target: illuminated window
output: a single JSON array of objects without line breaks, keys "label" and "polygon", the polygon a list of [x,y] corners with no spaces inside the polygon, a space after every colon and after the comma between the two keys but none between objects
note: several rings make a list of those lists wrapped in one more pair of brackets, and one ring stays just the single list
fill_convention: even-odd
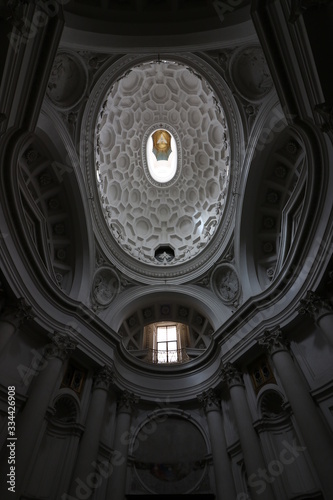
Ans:
[{"label": "illuminated window", "polygon": [[157,362],[162,363],[177,362],[179,357],[178,352],[177,329],[175,324],[171,326],[161,326],[157,327],[157,336],[156,340],[157,352]]},{"label": "illuminated window", "polygon": [[143,345],[148,349],[147,361],[160,364],[169,364],[182,363],[190,360],[185,348],[189,346],[189,330],[187,325],[181,323],[169,322],[160,322],[158,323],[153,323],[145,326],[144,331]]}]

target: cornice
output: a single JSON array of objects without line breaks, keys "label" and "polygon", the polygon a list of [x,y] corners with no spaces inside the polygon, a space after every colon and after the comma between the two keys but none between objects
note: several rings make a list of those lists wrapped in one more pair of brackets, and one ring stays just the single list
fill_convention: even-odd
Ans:
[{"label": "cornice", "polygon": [[121,54],[128,53],[149,53],[153,52],[163,54],[167,52],[175,52],[179,53],[188,51],[193,52],[203,50],[210,50],[228,47],[240,42],[240,40],[244,43],[251,43],[257,40],[251,19],[237,24],[237,29],[233,26],[226,26],[219,29],[185,35],[155,36],[148,35],[139,37],[135,36],[119,36],[110,34],[108,30],[104,33],[97,33],[89,29],[89,31],[81,30],[73,26],[77,16],[66,13],[66,25],[62,39],[62,46],[77,50],[92,50],[109,53],[110,52]]}]

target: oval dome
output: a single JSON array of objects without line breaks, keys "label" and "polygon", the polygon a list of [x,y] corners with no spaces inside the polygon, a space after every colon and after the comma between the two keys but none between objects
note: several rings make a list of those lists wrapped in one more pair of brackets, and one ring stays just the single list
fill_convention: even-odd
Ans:
[{"label": "oval dome", "polygon": [[204,78],[182,63],[171,61],[148,61],[135,66],[113,84],[107,95],[97,121],[96,128],[97,141],[96,166],[97,183],[102,209],[112,237],[124,252],[142,263],[152,266],[175,266],[190,260],[203,251],[218,229],[222,221],[229,181],[230,149],[229,133],[224,111],[214,90]]}]

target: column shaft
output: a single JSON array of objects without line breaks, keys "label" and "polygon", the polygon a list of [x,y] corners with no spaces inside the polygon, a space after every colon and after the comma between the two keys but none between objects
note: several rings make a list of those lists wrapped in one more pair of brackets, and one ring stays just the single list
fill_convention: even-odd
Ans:
[{"label": "column shaft", "polygon": [[[77,458],[72,478],[72,482],[70,490],[70,494],[75,497],[76,491],[82,483],[86,484],[88,478],[88,484],[94,484],[89,479],[89,475],[94,473],[95,469],[95,464],[98,454],[99,445],[103,422],[108,391],[112,378],[112,370],[106,366],[99,371],[95,380],[94,386],[87,417],[85,430],[81,439]],[[87,493],[87,500],[89,494]]]},{"label": "column shaft", "polygon": [[[34,386],[18,421],[16,436],[16,462],[15,466],[16,478],[16,493],[12,495],[13,500],[20,497],[22,486],[24,482],[24,477],[30,464],[32,454],[42,426],[45,415],[57,382],[62,365],[62,361],[58,358],[53,358],[48,360],[45,369],[40,373],[34,382]],[[7,498],[8,491],[6,485],[1,482],[0,491],[0,498]],[[9,469],[5,461],[1,460],[1,470],[5,471]]]},{"label": "column shaft", "polygon": [[260,476],[260,471],[266,470],[266,466],[260,446],[258,437],[254,429],[250,410],[247,401],[244,387],[240,385],[235,385],[230,388],[230,395],[235,416],[237,428],[243,454],[248,478],[248,482],[251,489],[251,497],[254,500],[273,500],[274,496],[269,483],[259,480]]},{"label": "column shaft", "polygon": [[317,322],[318,325],[327,338],[329,342],[333,345],[333,314],[325,314],[318,319]]},{"label": "column shaft", "polygon": [[249,487],[250,487],[252,500],[272,500],[275,498],[270,484],[270,478],[262,479],[266,472],[266,466],[260,445],[259,440],[254,428],[251,413],[248,404],[241,373],[231,364],[229,362],[221,371],[222,378],[228,385],[234,413],[245,465]]},{"label": "column shaft", "polygon": [[118,414],[115,434],[114,451],[118,459],[114,461],[113,470],[109,480],[108,489],[108,494],[107,498],[114,500],[124,500],[125,494],[127,469],[128,449],[128,433],[130,428],[131,416],[129,413],[122,412]]},{"label": "column shaft", "polygon": [[9,321],[5,320],[0,320],[0,353],[4,349],[11,338],[14,334],[16,330],[16,328],[15,324]]},{"label": "column shaft", "polygon": [[111,459],[111,468],[112,472],[109,479],[107,490],[107,498],[114,500],[124,500],[126,488],[127,462],[128,458],[129,436],[133,406],[137,403],[137,398],[131,393],[125,391],[122,396],[119,405],[115,434],[113,449],[114,449],[113,456]]},{"label": "column shaft", "polygon": [[[61,371],[64,362],[67,357],[69,352],[75,349],[76,344],[70,340],[68,335],[55,332],[50,335],[52,341],[46,348],[46,354],[44,362],[37,377],[33,382],[32,389],[18,421],[16,431],[16,461],[15,465],[16,479],[16,485],[15,494],[11,493],[13,500],[20,499],[25,478],[28,471],[34,449],[42,428],[45,415],[55,390]],[[8,498],[8,492],[6,482],[6,476],[4,473],[0,488],[0,498]],[[1,458],[0,471],[8,471],[8,463],[4,455],[4,463]]]},{"label": "column shaft", "polygon": [[327,499],[330,500],[333,498],[333,483],[332,479],[333,463],[333,445],[332,440],[320,416],[317,408],[310,394],[298,372],[290,355],[287,351],[278,351],[272,354],[272,359],[278,373],[300,429],[310,456],[315,466]]},{"label": "column shaft", "polygon": [[32,319],[31,310],[33,309],[26,302],[22,297],[13,303],[5,306],[1,313],[0,322],[0,353],[3,353],[9,342],[15,333],[17,329],[24,321]]},{"label": "column shaft", "polygon": [[209,430],[212,451],[216,488],[216,496],[217,500],[233,500],[236,498],[236,494],[233,477],[230,460],[227,451],[227,446],[225,436],[222,416],[220,410],[214,411],[207,411],[207,419]]}]

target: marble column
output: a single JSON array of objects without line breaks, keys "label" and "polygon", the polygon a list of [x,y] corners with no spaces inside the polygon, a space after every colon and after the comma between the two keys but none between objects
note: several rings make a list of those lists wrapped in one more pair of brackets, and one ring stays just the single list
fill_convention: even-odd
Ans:
[{"label": "marble column", "polygon": [[106,498],[114,500],[124,500],[125,496],[126,484],[128,450],[130,438],[129,433],[130,431],[131,419],[134,408],[138,401],[134,394],[127,391],[124,391],[118,403],[117,414],[117,418],[112,458],[111,457],[112,471],[109,479]]},{"label": "marble column", "polygon": [[[92,395],[90,403],[84,432],[80,442],[78,454],[72,477],[72,482],[70,490],[70,494],[75,497],[82,484],[94,485],[93,477],[95,474],[95,469],[94,465],[98,455],[99,444],[107,399],[108,392],[113,380],[113,373],[112,368],[105,366],[99,369],[95,375],[93,385]],[[86,496],[87,500],[90,497]]]},{"label": "marble column", "polygon": [[[16,444],[16,493],[12,495],[13,500],[19,498],[22,493],[22,486],[31,461],[32,454],[42,428],[45,415],[56,389],[64,362],[69,356],[72,351],[76,348],[76,344],[72,341],[68,335],[55,332],[50,336],[51,341],[46,347],[44,353],[44,361],[36,378],[32,383],[31,391],[17,423],[16,434],[17,439]],[[2,489],[5,485],[1,484],[0,489],[0,498],[7,498],[8,491]],[[7,466],[2,464],[1,470],[7,470]]]},{"label": "marble column", "polygon": [[306,297],[300,301],[300,305],[298,309],[299,313],[310,316],[320,328],[327,338],[329,342],[333,345],[333,307],[329,300],[326,299],[311,291],[308,291]]},{"label": "marble column", "polygon": [[259,439],[254,428],[252,418],[248,404],[244,385],[241,373],[231,364],[227,363],[221,371],[222,380],[228,385],[237,428],[244,459],[245,467],[247,472],[248,482],[253,500],[272,500],[275,498],[269,481],[262,481],[262,472],[267,469],[260,445]]},{"label": "marble column", "polygon": [[316,405],[311,396],[304,380],[301,376],[295,365],[287,346],[288,344],[279,328],[270,331],[266,331],[263,336],[259,341],[259,344],[264,347],[269,354],[276,369],[304,440],[308,453],[312,460],[317,472],[325,497],[329,500],[333,498],[333,483],[332,479],[333,463],[333,441],[327,429]]},{"label": "marble column", "polygon": [[210,389],[210,390],[197,397],[203,406],[206,415],[209,431],[211,446],[214,470],[216,490],[216,500],[235,500],[236,494],[231,465],[227,451],[227,447],[221,410],[221,402],[214,390]]},{"label": "marble column", "polygon": [[23,322],[32,319],[33,317],[31,313],[32,308],[26,303],[25,299],[21,298],[15,303],[6,305],[1,313],[0,320],[0,353],[2,353],[16,331]]}]

